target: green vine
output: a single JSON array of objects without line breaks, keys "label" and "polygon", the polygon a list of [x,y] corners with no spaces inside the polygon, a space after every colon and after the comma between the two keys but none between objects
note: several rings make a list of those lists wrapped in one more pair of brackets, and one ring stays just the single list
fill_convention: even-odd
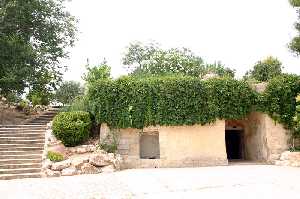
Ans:
[{"label": "green vine", "polygon": [[267,113],[276,121],[282,123],[286,127],[290,129],[294,128],[295,121],[293,121],[296,111],[296,97],[300,92],[300,78],[295,75],[281,75],[270,80],[264,93],[260,94],[253,90],[246,82],[237,80],[230,78],[217,78],[204,81],[198,78],[178,76],[162,77],[149,77],[143,78],[125,77],[115,80],[101,80],[89,87],[88,98],[91,104],[91,110],[96,119],[99,123],[105,123],[114,128],[128,128],[130,127],[142,129],[144,127],[154,125],[187,125],[200,124],[202,125],[213,122],[217,119],[233,120],[242,119],[248,115],[251,111],[258,111]]},{"label": "green vine", "polygon": [[169,77],[152,77],[141,79],[130,77],[126,77],[115,80],[104,81],[102,80],[90,86],[88,96],[91,103],[91,109],[96,118],[99,123],[105,123],[114,128],[126,128],[131,127],[140,129],[147,126],[156,125],[182,125],[205,124],[213,122],[218,118],[223,119],[238,119],[243,118],[251,111],[253,102],[255,101],[255,92],[249,87],[247,83],[229,78],[219,79],[213,79],[206,81],[191,77],[182,77],[173,76]]},{"label": "green vine", "polygon": [[300,91],[300,80],[299,76],[293,75],[283,75],[274,78],[269,81],[266,89],[264,93],[260,97],[257,109],[261,111],[266,113],[276,121],[285,125],[285,128],[292,129],[294,125],[293,119],[295,115],[296,111],[296,98]]}]

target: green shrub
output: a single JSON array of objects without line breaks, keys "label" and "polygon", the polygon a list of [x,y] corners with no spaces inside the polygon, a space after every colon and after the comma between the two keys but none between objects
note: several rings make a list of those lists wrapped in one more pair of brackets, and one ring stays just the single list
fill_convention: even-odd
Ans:
[{"label": "green shrub", "polygon": [[63,154],[57,152],[49,151],[48,150],[47,157],[47,158],[54,162],[56,162],[63,161],[64,159],[64,158]]},{"label": "green shrub", "polygon": [[22,100],[18,103],[17,108],[19,110],[23,110],[29,106],[29,103],[27,101],[23,100]]},{"label": "green shrub", "polygon": [[54,135],[59,139],[60,139],[65,146],[74,146],[78,145],[82,143],[88,139],[90,135],[90,131],[92,123],[90,116],[88,112],[78,111],[74,112],[62,112],[60,113],[54,118],[52,127]]}]

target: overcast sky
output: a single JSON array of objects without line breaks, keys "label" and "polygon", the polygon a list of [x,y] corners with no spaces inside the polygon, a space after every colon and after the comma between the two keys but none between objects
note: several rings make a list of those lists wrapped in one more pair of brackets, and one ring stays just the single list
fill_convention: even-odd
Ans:
[{"label": "overcast sky", "polygon": [[296,11],[289,4],[287,0],[163,0],[74,0],[67,4],[69,11],[79,19],[79,32],[77,45],[71,50],[70,59],[65,63],[70,67],[65,76],[65,80],[80,80],[85,68],[87,57],[91,64],[99,64],[105,57],[112,69],[114,78],[126,73],[121,63],[121,59],[125,48],[131,41],[140,41],[145,42],[153,40],[161,44],[163,48],[178,47],[188,47],[196,54],[200,56],[207,62],[213,62],[219,60],[228,67],[235,69],[239,78],[258,61],[268,56],[274,56],[283,62],[285,72],[300,74],[300,58],[294,56],[287,47],[288,43],[296,33],[293,26],[297,18]]}]

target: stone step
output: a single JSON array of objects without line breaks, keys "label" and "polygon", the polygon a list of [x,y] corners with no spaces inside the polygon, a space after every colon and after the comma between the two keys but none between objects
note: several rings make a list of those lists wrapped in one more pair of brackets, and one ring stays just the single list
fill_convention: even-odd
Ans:
[{"label": "stone step", "polygon": [[19,169],[0,169],[0,175],[2,174],[6,175],[7,174],[16,174],[31,173],[39,173],[41,172],[41,168],[21,168]]},{"label": "stone step", "polygon": [[23,134],[25,133],[15,134],[11,133],[9,134],[0,134],[0,139],[4,139],[9,138],[13,139],[16,138],[39,138],[44,139],[45,137],[45,133],[31,133]]},{"label": "stone step", "polygon": [[54,118],[50,116],[43,116],[45,117],[40,117],[30,120],[33,121],[50,121]]},{"label": "stone step", "polygon": [[25,136],[21,137],[0,137],[0,140],[9,141],[13,141],[11,140],[16,141],[20,141],[25,140],[23,141],[28,140],[28,141],[31,140],[41,140],[45,141],[44,137],[46,136],[39,135],[37,136],[33,136],[23,137]]},{"label": "stone step", "polygon": [[29,122],[28,123],[24,123],[30,125],[36,125],[34,124],[38,125],[42,125],[46,126],[47,123],[49,123],[48,121],[46,124],[46,122],[42,123],[38,122],[39,123],[31,122],[33,123]]},{"label": "stone step", "polygon": [[24,140],[11,140],[13,139],[6,140],[0,139],[0,147],[2,143],[3,144],[30,144],[28,145],[35,144],[44,144],[45,140],[44,139],[40,139]]},{"label": "stone step", "polygon": [[58,113],[48,113],[41,115],[38,117],[36,118],[51,118],[56,117],[54,116]]},{"label": "stone step", "polygon": [[20,134],[33,133],[37,133],[41,134],[45,133],[46,130],[29,130],[31,129],[25,130],[1,130],[0,128],[0,134]]},{"label": "stone step", "polygon": [[37,119],[33,120],[26,122],[26,124],[31,125],[37,124],[38,125],[43,125],[47,126],[45,125],[53,120],[51,119]]},{"label": "stone step", "polygon": [[27,123],[30,124],[44,124],[45,125],[51,121],[53,120],[33,120]]},{"label": "stone step", "polygon": [[53,118],[39,118],[32,120],[27,123],[32,123],[33,122],[37,123],[41,122],[42,123],[47,122],[47,123],[53,120],[51,119]]},{"label": "stone step", "polygon": [[41,157],[40,159],[0,159],[0,165],[1,165],[4,166],[2,165],[13,164],[19,164],[34,163],[41,163],[42,161]]},{"label": "stone step", "polygon": [[17,144],[16,143],[10,144],[0,144],[0,149],[7,148],[14,149],[14,148],[29,147],[40,147],[44,148],[44,142],[42,143],[35,143],[29,144],[31,143],[23,144],[19,144],[21,143]]},{"label": "stone step", "polygon": [[46,126],[42,125],[29,125],[23,124],[21,125],[0,125],[0,128],[43,128]]},{"label": "stone step", "polygon": [[41,127],[35,128],[29,128],[31,127],[27,128],[0,128],[0,131],[43,131],[47,130],[47,128],[45,124],[44,126],[46,127],[40,128]]},{"label": "stone step", "polygon": [[8,147],[1,148],[0,146],[0,152],[13,151],[29,151],[38,150],[42,150],[44,149],[44,145],[42,146],[36,146],[38,147],[32,146],[22,146],[7,148]]},{"label": "stone step", "polygon": [[16,151],[13,149],[10,151],[0,151],[0,157],[3,155],[23,155],[38,154],[42,154],[43,152],[43,150],[36,150],[20,151]]},{"label": "stone step", "polygon": [[0,175],[0,180],[10,180],[15,179],[30,178],[39,178],[41,177],[41,173],[40,172],[38,173],[31,173],[15,174],[8,174]]},{"label": "stone step", "polygon": [[42,130],[34,130],[30,129],[26,130],[1,130],[0,128],[0,134],[7,134],[5,133],[9,134],[13,134],[16,133],[14,134],[23,133],[42,133],[46,132],[46,129]]},{"label": "stone step", "polygon": [[0,169],[15,169],[30,168],[41,168],[42,166],[42,164],[40,163],[29,163],[25,164],[12,164],[0,165]]},{"label": "stone step", "polygon": [[2,155],[1,154],[0,159],[7,159],[5,160],[13,159],[17,160],[18,159],[37,159],[42,158],[42,154],[32,154],[24,155],[20,154],[22,155]]},{"label": "stone step", "polygon": [[27,129],[32,130],[36,130],[40,129],[42,130],[46,129],[46,125],[44,124],[39,125],[35,127],[33,127],[33,125],[28,124],[28,127],[24,126],[25,127],[12,127],[14,126],[8,127],[0,127],[1,130],[10,130],[8,129],[13,130],[20,130],[18,129],[22,130],[25,129],[25,130]]}]

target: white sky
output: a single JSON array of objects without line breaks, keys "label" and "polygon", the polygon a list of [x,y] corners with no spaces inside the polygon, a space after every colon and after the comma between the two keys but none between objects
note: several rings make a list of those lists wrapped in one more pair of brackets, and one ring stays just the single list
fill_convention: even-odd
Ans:
[{"label": "white sky", "polygon": [[295,57],[286,46],[296,33],[293,25],[297,19],[296,11],[289,5],[288,0],[164,0],[74,0],[67,5],[70,12],[79,19],[79,40],[71,51],[70,58],[67,62],[69,69],[65,75],[65,80],[80,80],[85,70],[86,61],[88,57],[91,65],[98,65],[105,57],[112,69],[112,75],[116,77],[126,72],[121,63],[121,58],[125,48],[131,41],[140,41],[145,42],[154,40],[161,44],[163,48],[178,47],[188,47],[196,54],[202,57],[207,62],[212,62],[219,60],[228,67],[236,69],[239,78],[259,60],[271,55],[276,57],[283,62],[285,72],[290,72],[300,74],[300,58]]}]

